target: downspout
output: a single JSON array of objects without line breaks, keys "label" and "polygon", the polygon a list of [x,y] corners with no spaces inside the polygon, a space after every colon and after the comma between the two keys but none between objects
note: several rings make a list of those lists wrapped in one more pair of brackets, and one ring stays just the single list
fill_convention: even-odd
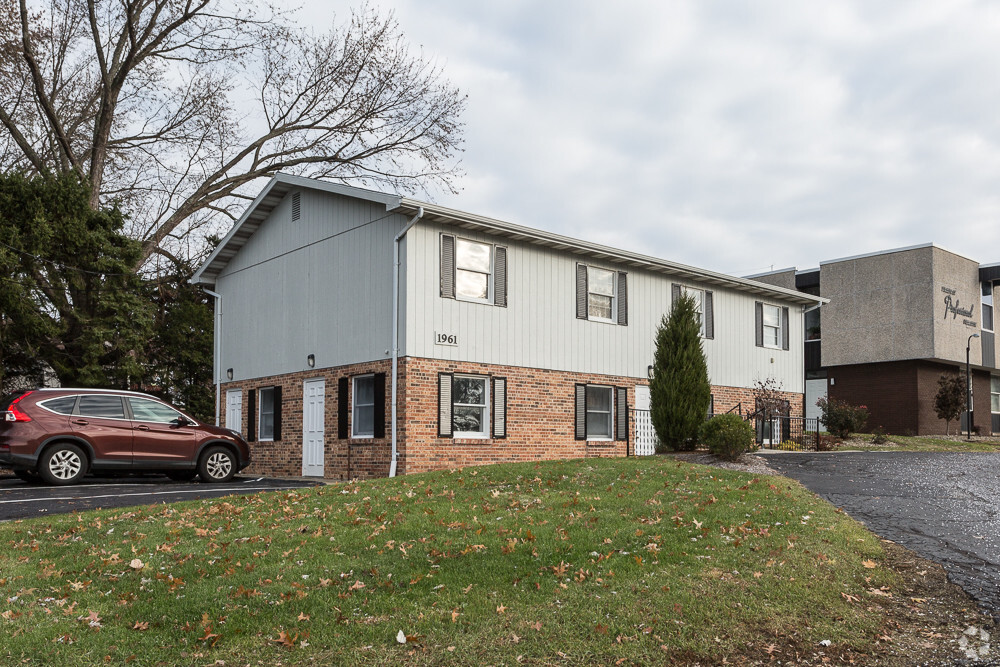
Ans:
[{"label": "downspout", "polygon": [[392,355],[391,384],[391,459],[389,473],[389,477],[395,477],[397,469],[397,440],[398,436],[397,419],[397,393],[399,342],[399,272],[400,262],[399,253],[400,241],[424,214],[424,207],[419,207],[418,212],[394,238],[393,276]]},{"label": "downspout", "polygon": [[221,360],[221,350],[222,302],[222,295],[204,287],[201,289],[207,294],[215,299],[215,320],[213,348],[213,366],[215,379],[216,395],[215,425],[220,427],[221,389],[221,370],[219,367]]}]

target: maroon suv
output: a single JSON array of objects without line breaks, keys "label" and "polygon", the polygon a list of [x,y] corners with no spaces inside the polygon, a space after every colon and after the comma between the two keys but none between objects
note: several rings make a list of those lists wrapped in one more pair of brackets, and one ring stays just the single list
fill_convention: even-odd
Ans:
[{"label": "maroon suv", "polygon": [[161,472],[178,481],[192,480],[197,474],[205,482],[224,482],[251,463],[249,448],[243,437],[235,431],[200,423],[167,404],[149,395],[129,391],[77,389],[37,389],[0,399],[0,464],[11,468],[24,481],[41,481],[56,485],[74,484],[89,472]]}]

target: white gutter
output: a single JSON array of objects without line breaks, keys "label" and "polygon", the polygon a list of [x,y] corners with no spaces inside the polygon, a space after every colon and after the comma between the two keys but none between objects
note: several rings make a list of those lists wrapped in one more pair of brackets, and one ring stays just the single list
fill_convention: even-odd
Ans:
[{"label": "white gutter", "polygon": [[221,370],[219,367],[221,360],[221,352],[222,302],[222,295],[203,287],[202,290],[207,294],[215,298],[215,319],[213,349],[213,366],[215,379],[216,395],[215,425],[220,427],[221,385]]},{"label": "white gutter", "polygon": [[399,270],[400,264],[399,251],[400,241],[424,214],[424,207],[419,207],[417,213],[399,233],[394,237],[393,278],[393,313],[392,318],[393,326],[391,385],[391,457],[389,477],[395,477],[397,468],[397,393],[399,342],[399,314],[398,310],[399,296]]}]

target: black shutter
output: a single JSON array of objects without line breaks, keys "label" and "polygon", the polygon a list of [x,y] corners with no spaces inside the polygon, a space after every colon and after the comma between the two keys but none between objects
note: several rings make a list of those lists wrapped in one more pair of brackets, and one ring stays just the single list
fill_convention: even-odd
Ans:
[{"label": "black shutter", "polygon": [[671,311],[680,298],[681,294],[681,286],[677,284],[672,284],[671,289]]},{"label": "black shutter", "polygon": [[588,319],[588,270],[586,265],[582,264],[577,264],[576,269],[576,317],[579,319]]},{"label": "black shutter", "polygon": [[385,407],[386,385],[386,373],[375,373],[373,379],[373,393],[374,397],[373,416],[373,438],[384,438],[386,430],[386,412]]},{"label": "black shutter", "polygon": [[348,398],[348,392],[349,378],[345,377],[338,378],[338,396],[337,400],[338,410],[337,423],[338,439],[347,439],[349,434],[348,425],[348,411],[349,407]]},{"label": "black shutter", "polygon": [[507,307],[507,248],[499,246],[495,248],[494,271],[494,305],[501,307]]},{"label": "black shutter", "polygon": [[713,291],[704,291],[703,315],[705,326],[705,339],[714,339],[714,318]]},{"label": "black shutter", "polygon": [[448,298],[455,298],[455,237],[450,235],[441,235],[440,286],[441,297]]},{"label": "black shutter", "polygon": [[582,384],[575,384],[575,440],[586,440],[586,385]]},{"label": "black shutter", "polygon": [[763,304],[760,302],[755,302],[755,345],[758,347],[763,347]]},{"label": "black shutter", "polygon": [[493,421],[492,434],[493,438],[507,438],[506,419],[507,404],[506,395],[506,378],[496,376],[493,380],[493,401],[492,405],[493,413]]},{"label": "black shutter", "polygon": [[256,389],[252,389],[248,391],[248,413],[247,436],[248,441],[256,441]]},{"label": "black shutter", "polygon": [[789,311],[788,307],[782,307],[781,312],[782,343],[782,350],[789,350]]},{"label": "black shutter", "polygon": [[629,419],[627,397],[627,387],[616,387],[616,440],[621,441],[628,441],[628,431]]},{"label": "black shutter", "polygon": [[452,385],[453,381],[453,374],[447,373],[439,373],[438,393],[438,436],[450,438],[453,437],[453,414],[452,397],[453,389]]},{"label": "black shutter", "polygon": [[628,322],[628,299],[627,276],[626,272],[618,272],[618,302],[617,325],[627,326]]},{"label": "black shutter", "polygon": [[282,386],[273,386],[273,441],[280,441],[282,436]]}]

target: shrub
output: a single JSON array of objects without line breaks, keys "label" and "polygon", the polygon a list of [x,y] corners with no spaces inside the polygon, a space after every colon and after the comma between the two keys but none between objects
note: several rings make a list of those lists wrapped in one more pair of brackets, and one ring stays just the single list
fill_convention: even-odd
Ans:
[{"label": "shrub", "polygon": [[822,420],[828,431],[840,438],[847,438],[851,433],[862,431],[870,415],[865,405],[858,406],[833,398],[820,398],[816,404],[822,410]]},{"label": "shrub", "polygon": [[886,444],[889,440],[883,428],[881,426],[874,428],[871,443],[877,445],[881,445]]},{"label": "shrub", "polygon": [[744,453],[755,449],[755,442],[754,431],[750,423],[735,414],[722,414],[714,417],[705,422],[701,429],[701,440],[713,454],[725,460],[735,461]]}]

